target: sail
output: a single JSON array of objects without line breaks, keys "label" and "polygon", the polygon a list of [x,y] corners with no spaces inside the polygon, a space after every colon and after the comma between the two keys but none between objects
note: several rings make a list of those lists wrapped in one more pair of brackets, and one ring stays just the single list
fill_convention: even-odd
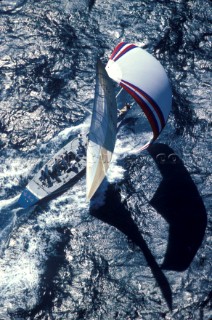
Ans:
[{"label": "sail", "polygon": [[172,93],[170,83],[165,71],[159,61],[146,51],[134,44],[129,44],[125,42],[121,42],[116,47],[112,53],[110,58],[106,66],[106,70],[109,76],[128,92],[134,99],[142,109],[146,116],[150,124],[152,131],[152,139],[138,151],[142,150],[148,147],[150,143],[156,140],[166,123],[171,109],[172,99]]},{"label": "sail", "polygon": [[113,151],[115,146],[117,127],[117,110],[114,87],[112,81],[108,76],[102,63],[98,60],[97,65],[97,77],[96,81],[94,105],[93,110],[91,124],[89,134],[89,140],[87,150],[86,184],[87,192],[87,200],[91,199],[97,189],[103,180],[105,176],[112,158]]}]

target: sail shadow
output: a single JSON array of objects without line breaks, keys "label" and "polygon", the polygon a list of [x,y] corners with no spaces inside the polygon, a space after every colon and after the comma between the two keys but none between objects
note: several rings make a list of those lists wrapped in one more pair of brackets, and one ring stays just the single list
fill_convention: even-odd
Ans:
[{"label": "sail shadow", "polygon": [[91,215],[105,222],[121,231],[141,249],[148,264],[154,276],[163,295],[170,310],[172,310],[172,294],[170,286],[165,276],[156,261],[139,230],[137,226],[131,217],[130,212],[126,209],[125,205],[121,201],[121,197],[119,192],[114,186],[110,185],[107,189],[106,194],[106,198],[104,204],[100,207],[96,208],[94,204],[93,206],[91,200],[90,213]]},{"label": "sail shadow", "polygon": [[169,233],[167,249],[162,267],[164,269],[178,271],[183,271],[187,269],[195,256],[197,251],[201,244],[204,236],[207,222],[207,217],[205,208],[201,197],[196,186],[190,176],[182,161],[174,152],[171,148],[164,144],[159,143],[155,143],[147,150],[155,161],[162,176],[162,180],[155,194],[149,203],[156,209],[158,213],[162,215],[169,225]]}]

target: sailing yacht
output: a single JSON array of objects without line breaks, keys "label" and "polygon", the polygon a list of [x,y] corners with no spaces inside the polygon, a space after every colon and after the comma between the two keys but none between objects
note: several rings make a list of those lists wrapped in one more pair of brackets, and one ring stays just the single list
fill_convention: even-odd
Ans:
[{"label": "sailing yacht", "polygon": [[22,193],[18,201],[19,205],[24,208],[30,207],[36,204],[42,200],[47,199],[55,195],[63,192],[74,184],[85,174],[86,160],[86,149],[87,137],[82,135],[78,136],[80,137],[75,138],[68,143],[55,154],[39,171],[32,179],[28,184]]},{"label": "sailing yacht", "polygon": [[[167,123],[172,103],[172,92],[169,80],[164,69],[158,60],[137,45],[121,42],[116,46],[111,55],[106,67],[98,59],[96,70],[96,81],[94,103],[90,128],[88,135],[81,136],[72,140],[57,153],[47,163],[34,177],[29,183],[21,195],[19,202],[21,206],[26,208],[33,205],[42,200],[59,193],[68,188],[78,181],[86,172],[86,196],[88,201],[92,198],[105,177],[110,164],[115,146],[117,131],[120,126],[120,121],[124,119],[123,114],[117,107],[115,91],[115,83],[119,84],[121,88],[133,98],[135,103],[140,107],[149,122],[152,133],[152,138],[145,144],[141,142],[141,147],[135,152],[139,152],[145,149],[156,140]],[[130,106],[126,105],[124,115],[129,111]],[[116,116],[119,111],[120,117]]]}]

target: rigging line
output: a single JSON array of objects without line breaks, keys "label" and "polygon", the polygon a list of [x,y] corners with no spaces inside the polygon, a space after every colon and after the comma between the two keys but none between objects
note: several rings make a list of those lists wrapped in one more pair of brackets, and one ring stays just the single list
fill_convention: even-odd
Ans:
[{"label": "rigging line", "polygon": [[[76,103],[77,107],[81,108],[81,107],[87,111],[88,111],[89,114],[92,114],[92,111],[90,110],[85,106],[82,107],[80,104],[81,103]],[[2,0],[0,0],[0,1],[1,1]]]},{"label": "rigging line", "polygon": [[92,114],[92,111],[88,109],[88,108],[84,106],[83,108],[87,111],[90,113],[88,114]]},{"label": "rigging line", "polygon": [[122,87],[117,94],[116,97],[117,98],[119,96],[123,89]]}]

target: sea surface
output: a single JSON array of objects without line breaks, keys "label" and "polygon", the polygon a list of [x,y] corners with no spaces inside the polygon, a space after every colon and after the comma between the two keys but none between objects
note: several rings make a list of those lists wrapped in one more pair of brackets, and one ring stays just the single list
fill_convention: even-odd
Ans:
[{"label": "sea surface", "polygon": [[[211,319],[211,208],[211,98],[211,27],[212,9],[210,0],[165,0],[161,1],[145,0],[0,0],[0,257],[0,320],[32,320],[161,320],[207,320]],[[17,205],[17,201],[28,182],[44,163],[70,139],[88,131],[93,104],[97,58],[106,64],[113,49],[121,41],[138,43],[161,62],[169,76],[173,92],[173,107],[167,124],[158,140],[149,150],[142,153],[132,154],[132,148],[141,146],[147,133],[143,131],[141,111],[131,113],[119,132],[113,160],[108,175],[96,196],[90,203],[85,201],[85,176],[80,179],[73,187],[61,195],[29,209],[22,209]]]}]

